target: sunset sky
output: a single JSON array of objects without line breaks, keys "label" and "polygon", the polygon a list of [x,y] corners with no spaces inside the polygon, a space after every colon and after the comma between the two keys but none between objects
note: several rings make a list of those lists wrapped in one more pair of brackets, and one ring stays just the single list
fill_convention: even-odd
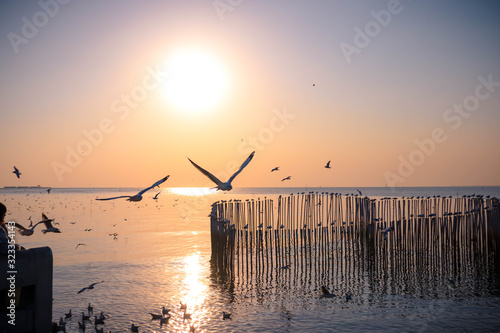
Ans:
[{"label": "sunset sky", "polygon": [[[115,1],[42,0],[1,2],[0,7],[1,139],[0,186],[38,185],[56,187],[146,187],[168,174],[170,178],[163,186],[210,186],[214,185],[188,162],[188,157],[224,180],[255,150],[255,158],[235,180],[232,186],[433,186],[500,185],[500,4],[496,1],[393,1],[295,1],[291,0]],[[22,172],[20,180],[12,173],[14,165]],[[323,168],[330,159],[332,169]],[[278,165],[279,172],[269,172]],[[288,175],[292,180],[280,182]]]}]

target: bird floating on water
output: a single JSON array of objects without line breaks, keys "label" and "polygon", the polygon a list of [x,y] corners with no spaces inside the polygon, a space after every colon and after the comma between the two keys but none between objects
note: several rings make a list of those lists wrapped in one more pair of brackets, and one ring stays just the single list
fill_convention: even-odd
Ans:
[{"label": "bird floating on water", "polygon": [[[95,285],[100,284],[98,283],[102,283],[105,281],[101,281],[99,282],[93,283],[88,286],[83,288],[79,291],[78,290],[77,294],[84,292],[85,290],[89,290],[94,289]],[[89,312],[91,312],[90,310]],[[90,304],[89,305],[90,307]]]},{"label": "bird floating on water", "polygon": [[138,193],[132,196],[121,196],[106,198],[96,198],[96,200],[112,200],[120,198],[128,198],[127,201],[132,201],[137,202],[142,200],[142,195],[149,190],[160,185],[164,182],[169,178],[169,174],[167,176],[156,182],[152,185],[149,187],[144,189]]},{"label": "bird floating on water", "polygon": [[335,294],[329,292],[324,285],[323,287],[322,285],[321,290],[322,292],[321,297],[326,298],[331,298],[335,297]]},{"label": "bird floating on water", "polygon": [[82,322],[84,322],[86,320],[90,320],[90,315],[85,315],[83,311],[82,313]]},{"label": "bird floating on water", "polygon": [[18,170],[16,166],[14,166],[14,171],[12,171],[13,174],[14,172],[18,179],[19,177],[20,179],[20,175],[23,174]]},{"label": "bird floating on water", "polygon": [[223,182],[216,177],[211,173],[201,167],[188,158],[189,161],[201,172],[218,186],[214,187],[218,190],[228,191],[232,189],[232,185],[231,184],[235,177],[247,166],[254,156],[255,152],[254,150],[249,156],[243,163],[237,171],[231,176],[227,182]]},{"label": "bird floating on water", "polygon": [[152,315],[152,320],[159,320],[163,318],[163,314],[156,314],[150,313],[151,317]]},{"label": "bird floating on water", "polygon": [[134,332],[138,332],[139,326],[137,326],[133,324],[131,324],[131,331]]},{"label": "bird floating on water", "polygon": [[223,312],[223,320],[230,319],[231,319],[231,313],[229,313]]}]

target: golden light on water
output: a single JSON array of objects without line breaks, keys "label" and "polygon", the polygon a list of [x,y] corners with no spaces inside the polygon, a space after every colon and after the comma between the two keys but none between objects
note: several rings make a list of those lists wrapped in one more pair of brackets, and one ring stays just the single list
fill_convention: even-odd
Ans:
[{"label": "golden light on water", "polygon": [[183,301],[187,303],[189,308],[197,307],[202,304],[205,298],[205,293],[207,286],[201,282],[201,275],[202,267],[200,264],[200,255],[196,253],[192,255],[184,258],[185,268],[185,272],[186,276],[183,281],[186,286],[187,294]]},{"label": "golden light on water", "polygon": [[174,188],[170,188],[167,190],[171,193],[179,195],[194,196],[201,196],[215,193],[218,191],[214,188],[204,187],[176,187]]}]

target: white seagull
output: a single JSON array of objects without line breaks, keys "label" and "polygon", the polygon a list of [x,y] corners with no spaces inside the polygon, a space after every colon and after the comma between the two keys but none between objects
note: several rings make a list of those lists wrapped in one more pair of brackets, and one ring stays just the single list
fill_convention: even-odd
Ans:
[{"label": "white seagull", "polygon": [[131,196],[121,196],[106,198],[96,198],[96,200],[111,200],[121,198],[129,198],[126,200],[135,202],[143,200],[142,199],[142,195],[147,191],[155,187],[160,185],[164,182],[169,178],[168,174],[167,176],[158,181],[151,186],[141,191],[135,195]]},{"label": "white seagull", "polygon": [[191,160],[188,158],[189,161],[201,172],[216,184],[217,184],[216,189],[219,190],[228,191],[232,189],[232,187],[231,183],[234,179],[249,163],[252,159],[255,153],[255,151],[249,155],[249,156],[243,163],[237,171],[231,176],[227,182],[223,182],[221,181],[211,173],[204,169],[199,166]]},{"label": "white seagull", "polygon": [[16,166],[14,166],[14,171],[11,171],[16,174],[17,178],[20,178],[20,176],[22,173],[18,170]]}]

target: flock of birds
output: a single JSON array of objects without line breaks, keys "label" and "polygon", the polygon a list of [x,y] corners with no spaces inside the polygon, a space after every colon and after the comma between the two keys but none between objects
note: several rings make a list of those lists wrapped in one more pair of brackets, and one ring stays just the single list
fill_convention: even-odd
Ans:
[{"label": "flock of birds", "polygon": [[[233,188],[232,186],[232,182],[239,173],[248,165],[255,155],[255,151],[253,151],[242,164],[238,170],[225,182],[222,181],[213,174],[200,166],[188,158],[188,159],[194,167],[216,184],[215,189],[225,191],[229,191]],[[134,195],[126,196],[121,196],[106,198],[99,198],[95,200],[112,200],[122,198],[127,198],[128,201],[132,201],[136,202],[142,200],[142,195],[149,190],[160,185],[168,179],[169,175],[166,176],[155,183],[151,186],[145,189]],[[19,179],[22,174],[16,166],[14,166],[14,171],[12,171]],[[324,167],[327,169],[331,169],[331,161],[328,161]],[[287,180],[291,180],[291,176],[287,176],[281,180],[282,182]],[[271,172],[279,171],[279,167],[274,167]],[[50,193],[50,187],[47,191]],[[156,195],[154,199],[158,199]]]},{"label": "flock of birds", "polygon": [[[91,318],[93,313],[93,307],[89,302],[86,315],[82,310],[81,315],[81,320],[78,320],[78,330],[84,332],[89,327],[94,327],[96,333],[105,333],[104,327],[99,327],[99,325],[105,325],[105,321],[112,316],[101,311],[99,316],[94,315],[93,323]],[[171,310],[163,305],[160,313],[149,313],[151,317],[151,321],[158,321],[161,328],[169,323],[169,321],[172,317]],[[61,316],[58,322],[52,322],[52,332],[56,333],[61,331],[66,332],[66,324],[74,317],[71,308],[68,313],[65,313],[64,317]],[[180,309],[182,312],[182,319],[184,323],[187,320],[191,320],[191,313],[187,313],[187,304],[180,302]],[[222,311],[222,320],[231,320],[231,313]],[[133,332],[139,332],[140,326],[132,323],[129,329]],[[189,328],[189,332],[196,332],[196,328],[194,324],[190,324]],[[106,331],[106,333],[111,333],[111,331]]]}]

